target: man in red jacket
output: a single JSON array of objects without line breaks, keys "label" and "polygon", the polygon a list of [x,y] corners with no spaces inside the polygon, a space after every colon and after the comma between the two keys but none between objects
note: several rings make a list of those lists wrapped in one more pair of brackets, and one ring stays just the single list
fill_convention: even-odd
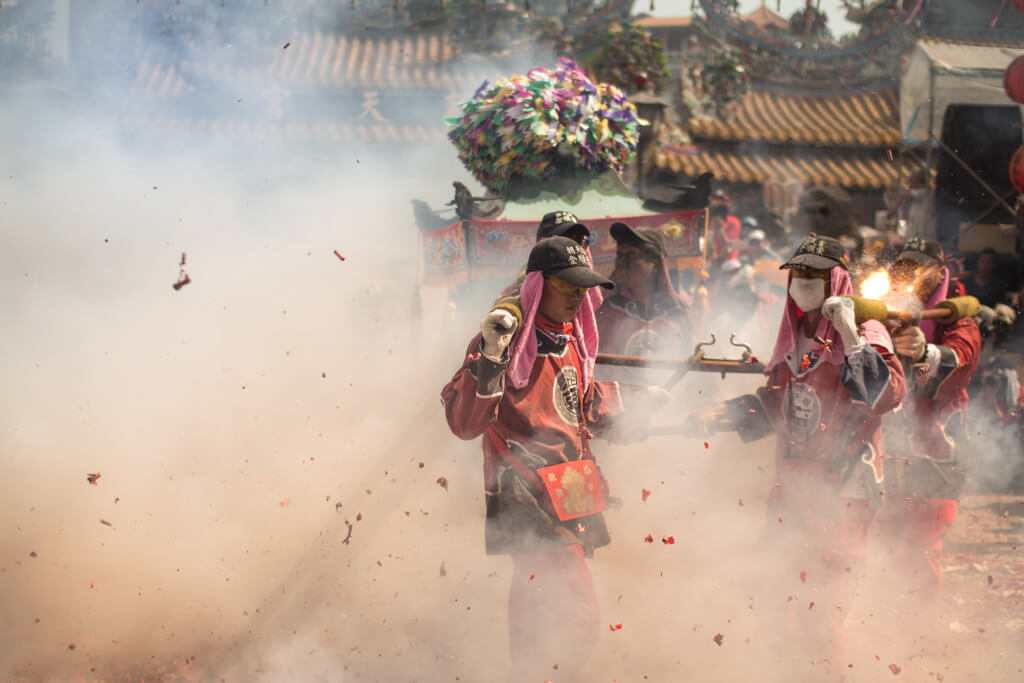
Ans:
[{"label": "man in red jacket", "polygon": [[725,261],[734,259],[738,257],[742,234],[742,225],[739,219],[729,212],[729,198],[722,191],[717,191],[710,196],[708,237],[710,241],[709,248],[709,260],[714,276],[718,272]]},{"label": "man in red jacket", "polygon": [[[944,536],[955,519],[959,494],[965,477],[968,442],[966,425],[967,387],[977,367],[981,344],[980,332],[973,318],[966,316],[947,326],[930,320],[899,328],[893,334],[894,347],[908,367],[908,394],[901,411],[887,419],[885,438],[887,465],[895,475],[887,478],[887,505],[878,527],[894,553],[893,570],[902,570],[895,587],[906,596],[928,602],[937,597],[941,584],[941,558]],[[950,274],[943,264],[943,248],[934,240],[911,237],[902,248],[889,272],[895,292],[910,289],[926,310],[949,297]]]},{"label": "man in red jacket", "polygon": [[632,228],[624,223],[618,222],[611,225],[610,233],[617,243],[615,267],[611,277],[616,284],[616,294],[605,299],[597,313],[597,323],[603,352],[639,356],[686,357],[690,351],[690,327],[685,303],[672,284],[666,259],[667,251],[663,234],[656,229],[644,227]]},{"label": "man in red jacket", "polygon": [[[569,238],[555,236],[541,241],[532,249],[517,301],[498,303],[481,323],[481,333],[470,342],[464,363],[441,393],[448,423],[454,435],[467,440],[483,435],[486,506],[485,539],[488,554],[510,554],[513,564],[509,603],[509,630],[512,665],[508,681],[542,681],[556,670],[560,680],[574,680],[587,660],[597,635],[599,611],[591,574],[583,559],[611,541],[604,519],[606,485],[590,449],[590,438],[608,430],[616,416],[625,412],[618,383],[593,381],[598,335],[592,318],[580,314],[591,287],[613,288],[612,282],[591,268],[585,249]],[[637,410],[649,410],[667,399],[667,393],[653,390],[637,391]]]},{"label": "man in red jacket", "polygon": [[856,324],[852,300],[843,297],[853,294],[844,247],[835,239],[810,235],[782,267],[789,270],[788,294],[775,348],[766,367],[767,383],[753,395],[742,396],[702,410],[692,418],[692,425],[711,431],[736,430],[746,443],[776,433],[776,482],[769,495],[764,541],[780,574],[768,587],[767,601],[800,598],[803,608],[786,619],[779,648],[804,654],[803,662],[826,660],[833,670],[846,670],[843,622],[852,594],[849,584],[865,551],[868,528],[882,499],[881,416],[898,406],[905,393],[904,375],[885,328],[875,320]]}]

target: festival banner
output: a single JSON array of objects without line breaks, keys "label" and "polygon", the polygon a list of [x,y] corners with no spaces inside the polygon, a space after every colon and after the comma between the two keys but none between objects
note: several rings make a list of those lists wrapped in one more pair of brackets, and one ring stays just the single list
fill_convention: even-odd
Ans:
[{"label": "festival banner", "polygon": [[423,263],[423,284],[438,286],[452,286],[465,283],[468,279],[468,272],[463,225],[460,220],[438,230],[420,232],[421,248]]},{"label": "festival banner", "polygon": [[[423,233],[424,275],[425,284],[458,285],[470,280],[495,279],[512,281],[525,265],[536,238],[537,221],[474,220],[453,224],[441,229]],[[705,228],[705,210],[698,210],[634,216],[580,219],[590,230],[592,240],[590,246],[595,268],[607,275],[614,266],[616,244],[609,231],[613,223],[622,222],[632,227],[651,227],[665,234],[670,269],[690,270],[702,267],[701,239]]]}]

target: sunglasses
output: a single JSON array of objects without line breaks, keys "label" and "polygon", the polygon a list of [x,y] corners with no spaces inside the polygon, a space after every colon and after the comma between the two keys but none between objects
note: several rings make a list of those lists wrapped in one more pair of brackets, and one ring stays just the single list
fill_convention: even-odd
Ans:
[{"label": "sunglasses", "polygon": [[793,279],[814,279],[829,280],[831,275],[829,270],[814,269],[805,267],[794,267],[792,269]]},{"label": "sunglasses", "polygon": [[575,286],[556,277],[553,276],[548,279],[548,281],[553,289],[558,292],[568,296],[584,296],[587,292],[588,288]]}]

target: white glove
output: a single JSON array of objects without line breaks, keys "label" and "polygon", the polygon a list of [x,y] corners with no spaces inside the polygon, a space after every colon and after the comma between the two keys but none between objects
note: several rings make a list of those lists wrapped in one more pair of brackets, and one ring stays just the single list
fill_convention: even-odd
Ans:
[{"label": "white glove", "polygon": [[864,344],[864,340],[860,336],[855,318],[854,305],[850,298],[834,296],[826,299],[823,304],[821,310],[823,316],[830,320],[840,336],[847,352]]},{"label": "white glove", "polygon": [[481,322],[481,330],[483,342],[482,351],[484,356],[495,362],[500,362],[505,350],[508,346],[517,327],[516,318],[508,311],[501,309],[491,311]]},{"label": "white glove", "polygon": [[892,337],[894,348],[898,355],[908,357],[914,362],[918,362],[925,356],[927,343],[924,335],[918,326],[909,326],[898,330],[896,335]]}]

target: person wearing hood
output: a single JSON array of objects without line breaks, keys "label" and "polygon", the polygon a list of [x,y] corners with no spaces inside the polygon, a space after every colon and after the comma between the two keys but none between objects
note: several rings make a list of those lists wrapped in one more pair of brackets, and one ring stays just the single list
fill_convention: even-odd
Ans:
[{"label": "person wearing hood", "polygon": [[597,324],[603,352],[637,356],[686,357],[689,353],[691,333],[686,304],[671,282],[667,261],[667,250],[664,235],[656,229],[647,227],[632,228],[624,223],[618,222],[611,225],[610,233],[617,244],[615,266],[611,276],[616,285],[615,294],[606,299],[597,312]]},{"label": "person wearing hood", "polygon": [[597,638],[599,611],[593,581],[584,559],[611,541],[603,514],[607,498],[606,485],[589,446],[592,436],[604,434],[624,412],[623,395],[630,410],[649,412],[667,403],[668,393],[655,387],[636,387],[632,393],[615,383],[593,380],[598,337],[593,318],[583,314],[589,291],[596,287],[612,289],[614,284],[591,267],[585,249],[569,238],[557,236],[539,241],[531,251],[517,301],[497,305],[481,322],[481,332],[471,340],[462,366],[441,392],[448,426],[457,437],[469,440],[483,435],[486,553],[510,555],[513,561],[508,614],[511,663],[508,681],[543,680],[554,668],[569,681],[581,671]]},{"label": "person wearing hood", "polygon": [[[924,600],[922,607],[938,596],[941,585],[941,557],[944,537],[956,517],[957,501],[965,476],[968,442],[966,414],[968,399],[967,388],[978,364],[981,347],[981,334],[974,319],[966,315],[948,326],[933,320],[923,320],[917,325],[904,325],[893,332],[893,344],[908,369],[908,394],[901,411],[887,420],[885,443],[893,475],[887,478],[888,505],[880,520],[879,532],[896,559],[895,566],[905,569],[898,586],[902,594]],[[894,292],[911,291],[919,306],[929,310],[950,296],[950,272],[943,264],[943,250],[936,240],[915,237],[906,241],[889,271]]]},{"label": "person wearing hood", "polygon": [[[883,324],[873,321],[856,324],[852,295],[846,252],[836,239],[810,235],[781,267],[789,270],[788,293],[775,347],[766,368],[767,383],[755,393],[704,408],[691,417],[688,423],[701,434],[734,429],[745,443],[776,433],[776,482],[768,497],[768,513],[762,541],[780,561],[782,595],[812,594],[820,610],[802,613],[799,632],[796,620],[787,619],[789,645],[805,645],[811,659],[829,658],[833,666],[845,670],[842,617],[849,612],[851,570],[864,556],[868,528],[882,499],[881,417],[898,406],[906,391],[903,371]],[[778,580],[771,590],[780,590]]]}]

